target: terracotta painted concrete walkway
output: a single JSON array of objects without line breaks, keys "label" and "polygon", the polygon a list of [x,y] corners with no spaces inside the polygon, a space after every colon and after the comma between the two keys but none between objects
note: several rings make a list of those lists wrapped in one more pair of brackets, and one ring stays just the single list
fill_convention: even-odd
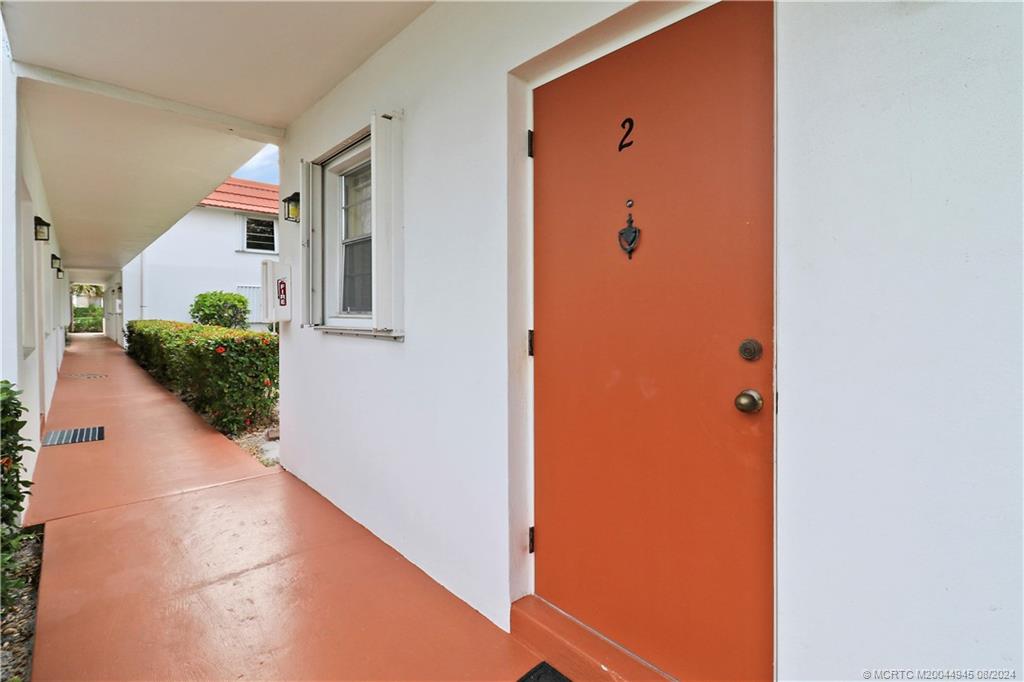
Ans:
[{"label": "terracotta painted concrete walkway", "polygon": [[[251,679],[390,680],[516,680],[539,662],[535,656],[293,476],[277,468],[265,469],[194,415],[105,339],[75,337],[64,362],[47,428],[106,425],[107,441],[42,448],[29,515],[33,522],[46,521],[33,680],[226,680]],[[90,380],[72,375],[86,373],[108,375]]]},{"label": "terracotta painted concrete walkway", "polygon": [[272,473],[214,429],[134,363],[115,343],[101,335],[75,335],[66,351],[52,405],[46,420],[46,431],[76,427],[105,426],[105,440],[97,442],[42,448],[33,477],[35,482],[24,522],[32,525],[75,514],[102,509]]}]

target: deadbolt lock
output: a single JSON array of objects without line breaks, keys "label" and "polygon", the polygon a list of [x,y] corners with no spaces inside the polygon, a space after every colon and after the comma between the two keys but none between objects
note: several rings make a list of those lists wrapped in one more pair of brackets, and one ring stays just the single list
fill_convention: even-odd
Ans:
[{"label": "deadbolt lock", "polygon": [[749,338],[741,342],[739,346],[739,355],[745,360],[752,362],[760,359],[763,353],[763,348],[761,343],[757,339]]},{"label": "deadbolt lock", "polygon": [[734,402],[736,408],[740,411],[746,413],[755,413],[760,411],[763,407],[763,399],[760,393],[754,389],[746,389],[737,395]]}]

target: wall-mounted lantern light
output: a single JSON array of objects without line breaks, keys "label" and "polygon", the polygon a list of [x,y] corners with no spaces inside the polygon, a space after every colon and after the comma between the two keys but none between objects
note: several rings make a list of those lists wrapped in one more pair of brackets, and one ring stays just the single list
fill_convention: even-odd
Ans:
[{"label": "wall-mounted lantern light", "polygon": [[286,220],[293,222],[300,222],[300,193],[297,191],[282,200],[284,206],[284,216]]},{"label": "wall-mounted lantern light", "polygon": [[51,268],[56,269],[60,269],[62,264],[60,257],[55,254],[51,254]]},{"label": "wall-mounted lantern light", "polygon": [[34,239],[37,241],[49,241],[50,230],[51,224],[39,216],[34,216]]},{"label": "wall-mounted lantern light", "polygon": [[59,268],[58,268],[56,273],[57,279],[64,279],[64,273],[63,269]]}]

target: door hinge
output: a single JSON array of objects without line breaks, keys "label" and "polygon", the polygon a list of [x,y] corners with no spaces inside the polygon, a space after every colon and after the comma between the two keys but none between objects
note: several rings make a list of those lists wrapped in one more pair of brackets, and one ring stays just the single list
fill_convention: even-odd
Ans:
[{"label": "door hinge", "polygon": [[528,553],[534,553],[535,549],[535,527],[531,526],[528,533]]},{"label": "door hinge", "polygon": [[529,329],[528,332],[528,356],[534,356],[534,329]]},{"label": "door hinge", "polygon": [[527,130],[527,154],[529,158],[533,158],[534,154],[534,130]]}]

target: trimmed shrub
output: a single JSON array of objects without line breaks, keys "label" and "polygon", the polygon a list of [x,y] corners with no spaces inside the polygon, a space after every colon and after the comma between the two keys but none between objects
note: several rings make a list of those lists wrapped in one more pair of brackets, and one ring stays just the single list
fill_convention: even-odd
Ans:
[{"label": "trimmed shrub", "polygon": [[217,291],[198,294],[190,308],[190,317],[196,324],[236,328],[247,328],[249,312],[248,299],[240,294]]},{"label": "trimmed shrub", "polygon": [[24,581],[14,575],[16,567],[12,561],[12,556],[20,546],[23,533],[18,521],[32,482],[22,479],[22,473],[25,469],[22,459],[23,453],[32,450],[27,444],[28,440],[22,437],[21,432],[26,423],[21,417],[26,410],[17,396],[21,393],[8,381],[4,380],[0,382],[0,465],[2,469],[2,499],[0,503],[0,560],[2,571],[0,578],[0,601],[5,607],[9,601],[9,590],[24,586]]},{"label": "trimmed shrub", "polygon": [[140,320],[127,323],[128,354],[165,386],[176,392],[195,410],[206,417],[219,430],[228,434],[235,434],[270,421],[277,401],[279,388],[278,337],[273,333],[168,321]]},{"label": "trimmed shrub", "polygon": [[89,306],[87,307],[74,307],[72,313],[72,331],[79,332],[101,332],[103,329],[103,309],[99,306]]}]

